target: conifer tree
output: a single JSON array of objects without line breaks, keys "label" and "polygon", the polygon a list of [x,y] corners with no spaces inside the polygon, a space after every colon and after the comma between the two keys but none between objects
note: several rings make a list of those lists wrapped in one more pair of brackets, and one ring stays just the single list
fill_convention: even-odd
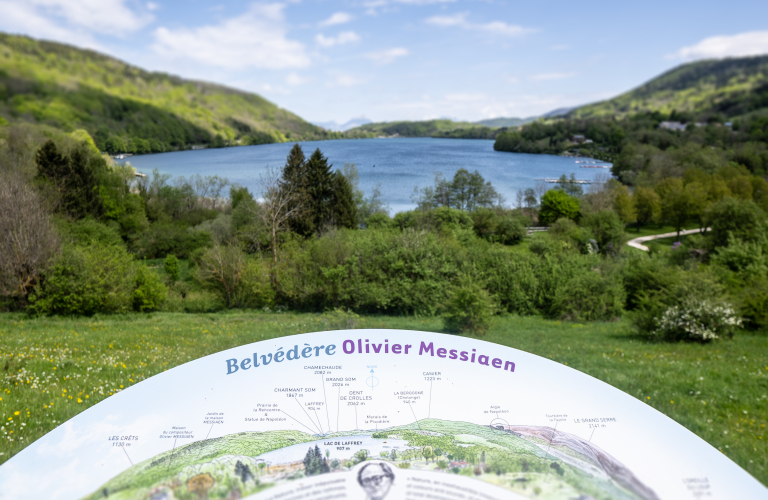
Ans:
[{"label": "conifer tree", "polygon": [[36,179],[53,187],[58,194],[61,204],[61,211],[75,218],[80,218],[90,215],[101,215],[102,206],[97,179],[94,170],[91,159],[86,147],[79,147],[74,150],[69,157],[61,155],[53,141],[48,140],[36,154],[36,161],[38,173]]},{"label": "conifer tree", "polygon": [[358,216],[357,207],[352,186],[345,176],[339,172],[333,173],[333,183],[331,205],[331,210],[336,227],[354,228],[357,226]]},{"label": "conifer tree", "polygon": [[305,189],[308,195],[308,204],[309,212],[307,216],[311,230],[310,234],[320,229],[324,223],[328,222],[332,219],[331,204],[333,193],[333,179],[334,175],[331,170],[331,166],[318,148],[310,157],[306,165],[306,180]]}]

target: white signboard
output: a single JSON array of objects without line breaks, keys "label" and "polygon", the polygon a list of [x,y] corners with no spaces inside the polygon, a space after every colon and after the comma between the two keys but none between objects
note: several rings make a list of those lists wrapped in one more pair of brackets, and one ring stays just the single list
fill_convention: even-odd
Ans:
[{"label": "white signboard", "polygon": [[251,344],[211,355],[156,375],[92,407],[49,433],[0,467],[0,499],[275,499],[474,499],[531,498],[562,499],[744,499],[768,497],[766,488],[709,444],[649,406],[608,385],[566,366],[517,350],[477,340],[425,332],[382,330],[352,330],[291,336]]}]

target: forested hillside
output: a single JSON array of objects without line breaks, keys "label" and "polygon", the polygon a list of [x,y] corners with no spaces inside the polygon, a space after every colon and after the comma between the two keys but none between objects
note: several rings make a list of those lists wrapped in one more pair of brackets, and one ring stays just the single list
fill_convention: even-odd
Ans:
[{"label": "forested hillside", "polygon": [[204,82],[192,81],[166,74],[146,71],[105,55],[54,42],[40,41],[26,37],[0,34],[0,124],[24,122],[50,126],[69,132],[79,129],[87,130],[100,149],[115,153],[127,152],[138,153],[158,152],[188,147],[194,144],[217,146],[266,143],[336,137],[335,133],[326,131],[277,106],[258,95]]},{"label": "forested hillside", "polygon": [[567,117],[578,118],[603,117],[607,116],[620,117],[635,113],[656,111],[669,114],[673,111],[696,114],[709,113],[721,113],[727,116],[736,116],[745,114],[768,106],[768,56],[702,61],[686,64],[673,69],[632,90],[613,99],[580,107],[570,112]]},{"label": "forested hillside", "polygon": [[501,129],[468,122],[457,122],[447,119],[439,119],[437,120],[415,121],[403,121],[372,123],[353,128],[346,132],[347,137],[355,138],[362,137],[377,137],[381,136],[390,137],[394,136],[405,137],[467,138],[472,139],[494,139]]}]

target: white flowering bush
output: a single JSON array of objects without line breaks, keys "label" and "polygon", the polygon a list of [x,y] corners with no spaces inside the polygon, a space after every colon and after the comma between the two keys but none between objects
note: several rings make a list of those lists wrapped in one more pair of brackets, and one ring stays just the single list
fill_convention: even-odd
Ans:
[{"label": "white flowering bush", "polygon": [[736,314],[732,306],[726,303],[719,304],[706,300],[689,299],[681,304],[667,308],[659,317],[654,318],[656,328],[652,331],[652,335],[663,340],[694,340],[706,342],[725,336],[731,336],[736,328],[742,328],[742,320]]}]

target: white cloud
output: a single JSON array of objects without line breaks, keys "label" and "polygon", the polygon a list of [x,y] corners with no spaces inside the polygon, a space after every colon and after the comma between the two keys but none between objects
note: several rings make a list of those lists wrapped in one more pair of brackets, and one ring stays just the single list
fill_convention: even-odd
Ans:
[{"label": "white cloud", "polygon": [[529,78],[529,80],[536,81],[540,81],[555,80],[571,78],[571,77],[576,76],[577,73],[573,72],[556,72],[554,73],[547,73],[532,75]]},{"label": "white cloud", "polygon": [[350,87],[365,83],[366,80],[362,79],[349,75],[338,75],[331,80],[326,83],[326,86],[330,88],[337,87]]},{"label": "white cloud", "polygon": [[359,41],[360,37],[355,33],[350,31],[340,33],[335,37],[327,37],[321,34],[318,34],[315,39],[318,44],[323,47],[332,47],[338,45],[342,45]]},{"label": "white cloud", "polygon": [[324,27],[346,23],[352,20],[353,16],[347,13],[343,12],[336,12],[327,19],[319,23],[319,27]]},{"label": "white cloud", "polygon": [[471,93],[459,93],[455,94],[447,94],[445,97],[446,100],[450,102],[474,102],[486,100],[487,98],[486,94],[478,93],[473,94]]},{"label": "white cloud", "polygon": [[286,78],[286,83],[291,86],[299,86],[312,81],[312,78],[304,78],[294,72],[290,72]]},{"label": "white cloud", "polygon": [[407,48],[397,47],[399,48],[394,48],[380,51],[372,52],[365,54],[365,57],[374,61],[379,64],[387,64],[391,63],[397,59],[397,58],[406,56],[410,54],[410,52]]},{"label": "white cloud", "polygon": [[566,44],[558,44],[560,45],[555,45],[551,47],[550,46],[550,50],[555,51],[567,50],[570,49],[570,46]]},{"label": "white cloud", "polygon": [[152,21],[153,17],[147,13],[136,12],[127,6],[125,0],[84,0],[78,1],[56,0],[30,0],[23,2],[16,0],[0,0],[0,30],[16,33],[23,33],[34,37],[57,40],[93,48],[101,48],[92,36],[96,33],[121,36],[139,29]]},{"label": "white cloud", "polygon": [[147,2],[146,7],[149,11],[153,11],[159,9],[160,5],[154,2]]},{"label": "white cloud", "polygon": [[689,60],[711,58],[738,57],[768,54],[768,31],[753,31],[732,35],[713,36],[706,38],[694,45],[682,48],[675,53],[668,56],[670,58]]},{"label": "white cloud", "polygon": [[517,25],[513,25],[500,21],[495,21],[487,23],[472,23],[467,19],[468,13],[458,13],[458,14],[443,16],[434,16],[425,20],[426,23],[443,27],[459,27],[466,30],[480,31],[495,35],[514,37],[522,36],[537,31],[531,28],[527,28]]},{"label": "white cloud", "polygon": [[253,4],[248,11],[238,17],[227,19],[215,25],[208,25],[191,29],[187,28],[171,29],[162,26],[155,31],[155,43],[151,46],[158,54],[171,58],[181,58],[194,60],[209,65],[232,69],[256,68],[279,69],[307,67],[310,63],[303,44],[287,38],[282,4]]}]

